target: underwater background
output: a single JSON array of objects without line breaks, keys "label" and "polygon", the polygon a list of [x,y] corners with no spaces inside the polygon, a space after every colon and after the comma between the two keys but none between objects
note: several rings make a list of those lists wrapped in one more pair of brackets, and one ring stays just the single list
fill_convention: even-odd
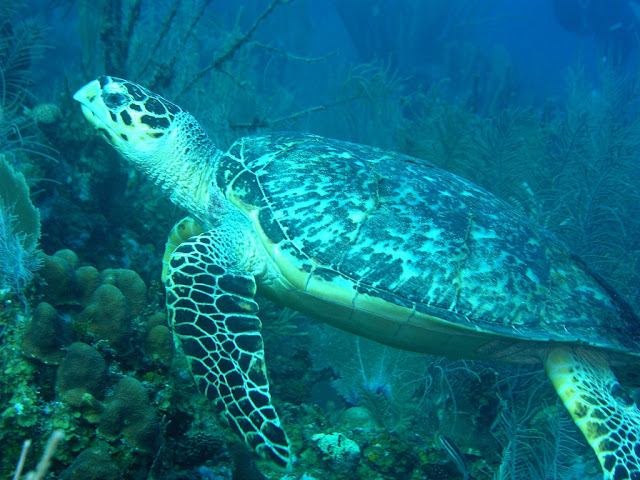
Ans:
[{"label": "underwater background", "polygon": [[0,5],[0,443],[0,478],[12,477],[26,439],[33,441],[23,471],[33,470],[54,429],[64,431],[47,478],[74,479],[404,479],[601,479],[600,467],[540,368],[452,360],[400,351],[342,332],[260,299],[270,390],[298,459],[293,473],[260,465],[195,388],[168,328],[160,275],[165,242],[172,225],[185,215],[95,133],[71,97],[78,88],[102,74],[131,79],[192,112],[223,151],[240,136],[278,130],[302,131],[380,147],[419,157],[480,184],[553,232],[640,312],[640,140],[638,39],[640,6],[634,1],[490,0],[251,0],[242,2],[193,0],[4,0]]}]

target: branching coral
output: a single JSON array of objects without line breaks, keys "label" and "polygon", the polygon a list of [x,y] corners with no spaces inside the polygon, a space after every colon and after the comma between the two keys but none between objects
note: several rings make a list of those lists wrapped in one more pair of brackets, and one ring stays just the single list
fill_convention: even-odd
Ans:
[{"label": "branching coral", "polygon": [[[87,1],[79,2],[80,23],[82,30],[81,37],[87,69],[96,73],[109,72],[115,75],[142,80],[148,88],[176,87],[175,97],[189,90],[211,71],[221,70],[243,46],[248,45],[255,31],[279,4],[289,3],[289,0],[273,0],[256,18],[251,27],[244,32],[235,36],[229,44],[210,58],[198,59],[190,55],[197,55],[198,32],[203,33],[206,10],[212,2],[208,1],[199,2],[197,9],[177,0],[166,2],[163,9],[156,4],[152,6],[141,0],[130,2],[118,2],[103,1],[96,3]],[[185,67],[188,62],[194,62],[190,65],[205,64],[198,70]],[[161,16],[155,12],[164,12]]]},{"label": "branching coral", "polygon": [[549,478],[585,478],[585,460],[580,459],[580,454],[587,452],[586,445],[579,439],[579,435],[563,408],[557,403],[552,406],[546,407],[540,404],[545,395],[546,382],[540,381],[541,372],[523,372],[519,375],[506,379],[495,385],[500,403],[497,416],[491,427],[491,433],[502,447],[501,460],[494,478],[498,480],[541,480]]},{"label": "branching coral", "polygon": [[30,71],[33,61],[41,56],[44,49],[42,44],[44,36],[42,28],[30,18],[20,19],[19,14],[24,6],[12,9],[11,2],[3,2],[0,9],[0,154],[11,156],[24,151],[50,156],[49,149],[38,142],[33,119],[23,113],[24,104],[31,82]]},{"label": "branching coral", "polygon": [[637,162],[640,146],[637,132],[640,127],[640,120],[635,112],[639,107],[637,100],[640,86],[637,79],[618,77],[607,71],[602,73],[602,90],[595,90],[586,83],[580,69],[571,75],[569,104],[563,116],[548,123],[544,131],[544,171],[548,179],[549,188],[539,193],[546,213],[542,219],[547,226],[571,244],[573,250],[593,268],[611,282],[634,303],[636,308],[640,307],[640,294],[636,286],[640,280],[640,246],[637,242],[640,232],[640,192],[637,187],[640,177]]},{"label": "branching coral", "polygon": [[24,463],[31,444],[30,440],[24,441],[23,448],[13,479],[16,480],[42,480],[47,474],[55,452],[59,443],[63,441],[64,437],[64,432],[57,430],[53,432],[46,445],[44,451],[36,469],[22,476],[22,471],[24,467]]},{"label": "branching coral", "polygon": [[40,28],[31,19],[21,20],[16,20],[14,15],[3,15],[0,27],[0,78],[0,104],[4,110],[16,110],[22,103],[29,87],[29,71],[33,57],[38,55],[42,49],[41,44],[43,36]]}]

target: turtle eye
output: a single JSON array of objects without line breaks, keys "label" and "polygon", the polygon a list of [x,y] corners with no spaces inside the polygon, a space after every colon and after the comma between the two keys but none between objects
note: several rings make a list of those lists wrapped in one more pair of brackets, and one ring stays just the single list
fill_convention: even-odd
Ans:
[{"label": "turtle eye", "polygon": [[103,100],[105,104],[109,109],[114,110],[118,109],[118,108],[126,103],[127,99],[124,94],[118,93],[107,93],[103,96]]}]

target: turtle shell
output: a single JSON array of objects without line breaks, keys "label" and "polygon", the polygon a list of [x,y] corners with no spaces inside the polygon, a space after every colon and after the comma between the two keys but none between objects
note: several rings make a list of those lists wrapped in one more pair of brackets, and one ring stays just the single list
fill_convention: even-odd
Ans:
[{"label": "turtle shell", "polygon": [[283,133],[243,138],[234,143],[222,160],[215,179],[227,198],[245,212],[282,278],[282,283],[262,285],[264,292],[278,301],[347,330],[401,348],[444,355],[507,360],[519,362],[536,361],[541,348],[552,342],[575,342],[626,354],[640,353],[638,321],[627,304],[584,265],[561,241],[505,202],[467,180],[425,162],[396,153],[312,135]]}]

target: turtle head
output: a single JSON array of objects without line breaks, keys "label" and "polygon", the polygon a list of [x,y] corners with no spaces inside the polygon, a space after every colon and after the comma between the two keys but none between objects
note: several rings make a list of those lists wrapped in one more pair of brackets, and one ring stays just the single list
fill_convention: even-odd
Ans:
[{"label": "turtle head", "polygon": [[103,136],[112,146],[130,160],[140,157],[140,161],[144,161],[145,156],[154,155],[165,146],[168,137],[176,130],[177,125],[176,118],[188,114],[179,107],[139,85],[129,81],[109,76],[102,76],[86,85],[76,92],[73,98],[81,103],[83,114],[87,119]]},{"label": "turtle head", "polygon": [[213,177],[213,166],[217,151],[204,130],[190,114],[173,103],[131,81],[109,76],[102,76],[82,87],[73,96],[81,105],[84,116],[118,152],[140,170],[169,191],[174,202],[192,211],[207,201],[209,186]]}]

